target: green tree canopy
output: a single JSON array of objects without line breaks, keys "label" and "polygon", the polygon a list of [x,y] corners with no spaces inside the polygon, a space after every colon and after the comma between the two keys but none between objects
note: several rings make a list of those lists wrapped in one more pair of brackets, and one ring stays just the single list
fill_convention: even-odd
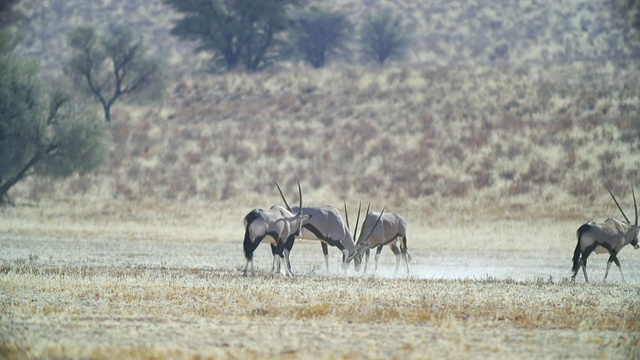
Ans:
[{"label": "green tree canopy", "polygon": [[97,99],[102,105],[107,122],[111,122],[111,109],[114,103],[124,97],[135,100],[159,98],[164,91],[166,84],[166,75],[159,59],[149,56],[145,45],[141,39],[135,39],[132,30],[118,27],[112,27],[108,36],[99,36],[94,28],[90,26],[79,26],[69,34],[67,40],[73,51],[72,56],[68,59],[66,71],[80,87]]},{"label": "green tree canopy", "polygon": [[215,65],[221,64],[228,70],[234,69],[240,64],[251,70],[259,70],[263,68],[276,58],[282,55],[285,43],[280,35],[291,28],[292,22],[289,16],[290,8],[299,4],[301,0],[229,0],[225,1],[217,0],[206,1],[196,0],[163,0],[163,2],[184,15],[182,19],[178,20],[170,34],[186,40],[199,42],[195,52],[205,51],[213,54],[212,60]]},{"label": "green tree canopy", "polygon": [[0,0],[0,28],[5,28],[10,25],[14,23],[20,19],[24,17],[24,16],[19,10],[15,10],[15,6],[21,1],[19,0]]},{"label": "green tree canopy", "polygon": [[61,91],[47,92],[39,78],[39,70],[36,63],[19,58],[13,54],[13,41],[8,33],[0,31],[0,200],[6,200],[8,192],[12,187],[30,175],[62,177],[77,173],[83,173],[93,170],[105,160],[107,155],[107,128],[93,113]]},{"label": "green tree canopy", "polygon": [[376,12],[366,19],[365,23],[360,33],[363,50],[365,54],[381,64],[383,64],[390,59],[403,57],[408,46],[409,40],[409,30],[403,21],[401,17],[395,14],[389,9],[381,9]]},{"label": "green tree canopy", "polygon": [[298,22],[297,41],[298,50],[302,55],[306,61],[316,68],[320,68],[325,66],[328,55],[344,50],[344,45],[350,25],[344,15],[336,12],[315,12],[302,16]]}]

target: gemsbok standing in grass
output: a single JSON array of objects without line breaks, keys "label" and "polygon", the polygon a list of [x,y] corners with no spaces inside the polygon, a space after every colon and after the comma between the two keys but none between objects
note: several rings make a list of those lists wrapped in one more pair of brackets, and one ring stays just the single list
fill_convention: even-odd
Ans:
[{"label": "gemsbok standing in grass", "polygon": [[[314,206],[296,207],[290,208],[279,185],[275,182],[287,209],[292,212],[299,212],[303,215],[308,215],[309,217],[302,226],[299,237],[306,240],[320,240],[324,256],[326,273],[329,273],[329,266],[328,245],[334,246],[343,252],[342,264],[342,270],[346,271],[351,260],[354,259],[354,266],[358,272],[362,258],[356,252],[355,243],[352,235],[349,230],[348,220],[346,224],[339,212],[335,207],[329,206]],[[359,207],[356,223],[356,232],[360,214],[360,209]],[[293,242],[287,242],[287,246],[293,246]],[[348,219],[348,216],[345,203],[345,215]],[[287,250],[291,251],[291,247]]]},{"label": "gemsbok standing in grass", "polygon": [[[272,252],[275,266],[276,256],[280,256],[285,262],[285,271],[288,276],[293,276],[289,258],[290,247],[287,247],[287,243],[292,242],[295,237],[300,231],[301,226],[310,217],[299,212],[293,213],[279,205],[274,205],[269,210],[255,209],[249,212],[244,218],[245,234],[243,246],[246,262],[243,273],[246,275],[250,263],[252,275],[255,275],[253,264],[253,253],[263,239],[268,238],[272,246]],[[300,209],[302,206],[302,194],[299,182],[298,184],[300,201]]]},{"label": "gemsbok standing in grass", "polygon": [[384,246],[389,246],[396,257],[396,266],[395,271],[397,275],[401,259],[402,258],[406,266],[407,275],[411,274],[409,264],[412,259],[407,247],[407,222],[402,216],[392,213],[384,213],[384,208],[381,213],[371,212],[367,208],[367,212],[356,245],[356,250],[361,256],[364,252],[364,267],[363,274],[366,274],[369,259],[370,249],[376,248],[374,274],[377,270],[379,256]]},{"label": "gemsbok standing in grass", "polygon": [[628,218],[616,199],[611,190],[607,188],[615,203],[625,219],[626,223],[616,219],[610,218],[603,223],[588,222],[579,227],[577,231],[577,243],[573,257],[573,272],[572,281],[574,282],[579,269],[582,268],[586,284],[589,282],[586,270],[587,259],[592,252],[601,253],[609,253],[610,256],[608,260],[604,280],[606,281],[612,262],[616,264],[621,274],[623,282],[627,283],[617,256],[617,255],[624,246],[630,244],[636,249],[638,249],[638,232],[640,228],[638,225],[638,210],[634,190],[632,190],[635,212],[635,223],[632,225]]}]

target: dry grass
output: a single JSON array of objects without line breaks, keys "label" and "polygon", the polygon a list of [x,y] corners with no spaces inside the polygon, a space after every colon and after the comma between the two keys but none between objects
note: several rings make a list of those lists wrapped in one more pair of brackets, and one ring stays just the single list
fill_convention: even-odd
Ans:
[{"label": "dry grass", "polygon": [[3,292],[3,352],[19,357],[176,358],[240,357],[247,358],[283,357],[288,358],[386,358],[391,357],[438,358],[483,357],[498,358],[527,357],[589,357],[628,358],[640,350],[637,286],[587,286],[539,281],[469,280],[386,279],[302,276],[292,279],[269,275],[245,278],[238,272],[217,272],[210,269],[106,268],[59,266],[52,268],[36,264],[3,266],[2,284]]},{"label": "dry grass", "polygon": [[218,272],[210,269],[104,268],[61,266],[50,268],[37,264],[18,264],[3,267],[2,283],[3,293],[3,340],[5,355],[22,354],[30,357],[163,358],[243,357],[330,358],[337,356],[352,358],[377,358],[400,357],[456,358],[470,356],[498,358],[527,357],[591,357],[626,358],[640,350],[637,286],[587,286],[539,281],[483,280],[438,280],[325,277],[303,276],[291,279],[270,275],[246,278],[235,272]]},{"label": "dry grass", "polygon": [[[620,255],[630,285],[622,285],[614,268],[610,284],[572,285],[567,280],[577,227],[584,222],[619,215],[603,187],[611,186],[628,208],[629,185],[638,185],[640,77],[636,66],[609,57],[622,33],[608,7],[616,2],[574,1],[541,5],[526,1],[498,3],[460,2],[342,1],[331,3],[349,13],[362,14],[370,3],[386,4],[408,15],[417,30],[416,46],[408,60],[381,68],[337,62],[322,71],[288,63],[261,73],[203,74],[188,47],[167,36],[172,17],[161,5],[138,1],[22,1],[32,21],[24,22],[24,53],[40,56],[48,75],[56,74],[70,24],[101,23],[144,9],[144,15],[127,17],[154,44],[153,51],[172,62],[175,72],[165,101],[149,106],[117,106],[113,113],[111,162],[95,174],[58,181],[31,179],[11,190],[16,206],[0,207],[0,357],[15,358],[455,358],[638,358],[640,259],[627,248]],[[272,182],[276,178],[290,196],[301,179],[305,204],[341,204],[346,199],[352,212],[358,200],[402,214],[409,222],[414,277],[400,278],[393,276],[394,259],[388,250],[383,251],[379,276],[326,275],[318,244],[298,243],[291,257],[298,276],[292,279],[266,272],[271,257],[267,245],[258,248],[256,277],[242,278],[241,219],[251,209],[281,202]],[[594,256],[590,261],[590,276],[598,281],[603,276],[606,258]],[[337,269],[340,255],[331,250],[331,267]],[[475,21],[462,20],[473,12]]]},{"label": "dry grass", "polygon": [[[105,1],[74,7],[72,3],[51,0],[34,4],[22,2],[31,20],[21,24],[28,33],[24,51],[45,51],[37,45],[41,34],[57,34],[50,41],[62,41],[70,24],[58,19],[70,8],[73,15],[101,25],[101,18],[143,10],[144,14],[131,18],[131,25],[151,38],[155,51],[166,59],[181,53],[164,102],[147,107],[118,106],[114,112],[113,136],[114,146],[110,164],[98,174],[55,183],[37,180],[15,189],[13,196],[33,203],[45,198],[108,201],[231,202],[249,207],[266,207],[277,201],[272,184],[274,178],[290,190],[300,178],[310,201],[340,204],[343,200],[372,202],[377,209],[385,206],[403,214],[423,207],[430,218],[451,208],[474,212],[473,208],[497,207],[496,217],[522,209],[522,216],[603,217],[603,204],[609,205],[604,184],[625,197],[638,176],[638,127],[636,123],[640,108],[638,67],[606,53],[624,54],[624,49],[609,49],[622,34],[621,20],[612,9],[617,2],[572,1],[566,4],[539,4],[526,1],[497,4],[455,2],[444,7],[438,3],[340,1],[334,4],[348,14],[362,14],[373,4],[390,6],[411,19],[418,33],[412,58],[381,68],[341,63],[317,71],[297,64],[284,64],[258,74],[240,72],[216,76],[199,73],[189,52],[167,36],[173,15],[158,4],[150,8],[140,2]],[[486,61],[500,44],[509,44],[509,60]],[[469,14],[474,14],[474,21],[460,21]]]},{"label": "dry grass", "polygon": [[[524,208],[525,216],[604,217],[602,206],[612,207],[603,186],[608,185],[628,202],[629,186],[637,180],[637,131],[634,120],[640,108],[638,94],[628,92],[639,79],[637,71],[614,73],[589,67],[582,69],[600,80],[590,91],[605,94],[592,111],[580,104],[588,94],[558,90],[567,83],[584,81],[579,68],[567,74],[567,68],[560,66],[550,69],[532,68],[526,76],[508,68],[498,70],[442,69],[437,82],[432,71],[394,67],[380,71],[350,69],[345,72],[324,70],[311,73],[302,68],[286,74],[231,74],[210,78],[181,77],[177,82],[185,84],[158,109],[120,108],[113,129],[114,148],[111,164],[97,174],[54,183],[38,180],[16,188],[14,196],[34,202],[44,198],[101,200],[202,202],[219,201],[245,204],[246,208],[266,207],[278,201],[272,182],[276,178],[289,192],[300,178],[308,201],[340,204],[344,198],[354,202],[361,199],[402,212],[425,206],[466,208],[487,207],[502,209]],[[550,105],[544,110],[538,87],[551,82],[555,88]],[[388,78],[404,72],[413,80],[402,83],[389,83]],[[453,82],[467,85],[453,93],[446,88]],[[315,91],[298,90],[305,83],[315,84]],[[380,86],[370,91],[370,82],[380,82]],[[295,105],[282,105],[289,98]]]},{"label": "dry grass", "polygon": [[[359,277],[351,272],[324,275],[321,251],[316,242],[298,242],[292,254],[292,265],[298,276],[291,278],[266,272],[271,262],[268,246],[260,246],[256,256],[257,276],[242,277],[241,225],[231,221],[213,224],[203,220],[215,207],[192,208],[188,214],[178,205],[174,216],[166,209],[130,204],[130,214],[138,214],[125,222],[122,206],[92,214],[64,203],[53,206],[3,208],[0,223],[0,324],[1,355],[11,358],[73,357],[90,358],[353,358],[502,358],[581,357],[632,358],[640,353],[638,284],[640,280],[640,259],[628,248],[620,254],[630,284],[623,285],[615,268],[607,285],[601,282],[606,258],[595,256],[590,260],[590,274],[596,284],[569,283],[570,254],[574,245],[572,221],[530,220],[473,221],[434,225],[413,221],[409,243],[413,258],[411,278],[393,276],[394,258],[388,250],[382,253],[379,276]],[[337,272],[341,254],[331,248],[331,268]],[[537,229],[523,240],[522,229]],[[149,223],[154,216],[160,223]]]}]

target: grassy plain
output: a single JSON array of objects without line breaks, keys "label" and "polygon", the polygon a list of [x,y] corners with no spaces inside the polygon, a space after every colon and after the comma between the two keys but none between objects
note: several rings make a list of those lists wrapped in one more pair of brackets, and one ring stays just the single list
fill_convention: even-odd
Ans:
[{"label": "grassy plain", "polygon": [[235,215],[215,222],[210,215],[222,209],[216,205],[194,206],[147,204],[115,205],[108,210],[87,211],[95,206],[69,203],[8,207],[0,211],[0,316],[1,356],[11,358],[187,358],[286,358],[290,359],[331,358],[574,358],[637,358],[640,353],[640,258],[628,247],[620,256],[629,283],[625,285],[614,268],[607,284],[601,282],[607,257],[591,257],[589,271],[594,284],[585,285],[580,277],[575,285],[568,281],[574,229],[574,221],[529,220],[461,221],[448,224],[413,220],[409,244],[413,257],[411,277],[393,273],[394,256],[387,249],[382,254],[377,277],[339,272],[340,252],[331,249],[331,274],[325,274],[319,243],[299,241],[291,254],[295,278],[269,273],[271,256],[267,246],[260,247],[256,255],[257,276],[242,277],[241,225]]},{"label": "grassy plain", "polygon": [[[336,8],[359,20],[370,6],[387,5],[407,16],[416,30],[413,49],[407,60],[377,68],[357,57],[336,59],[325,69],[315,70],[293,61],[253,74],[240,71],[216,76],[207,72],[201,57],[191,56],[191,44],[179,44],[167,34],[174,16],[157,1],[20,1],[29,20],[21,24],[26,37],[20,51],[39,58],[48,77],[55,77],[65,56],[65,33],[83,22],[105,27],[115,18],[127,19],[150,42],[152,51],[170,61],[174,72],[166,98],[161,103],[139,106],[120,104],[113,111],[111,161],[96,173],[64,180],[30,179],[10,191],[16,206],[0,207],[0,357],[17,358],[410,358],[639,358],[640,349],[640,256],[627,247],[619,255],[629,283],[623,285],[615,268],[607,284],[601,283],[607,257],[590,257],[591,285],[568,282],[577,226],[585,222],[620,215],[605,190],[610,185],[627,210],[631,203],[629,187],[638,184],[640,164],[640,72],[622,44],[627,34],[612,10],[626,1],[498,2],[334,1]],[[378,277],[338,273],[339,252],[331,250],[332,275],[324,274],[319,244],[299,242],[291,255],[295,278],[269,273],[270,253],[266,245],[258,248],[256,277],[242,277],[242,218],[250,209],[280,203],[272,180],[277,179],[292,198],[297,180],[302,182],[305,204],[347,204],[353,214],[359,200],[406,216],[410,227],[409,246],[414,258],[411,277],[393,275],[394,257],[385,249]]]}]

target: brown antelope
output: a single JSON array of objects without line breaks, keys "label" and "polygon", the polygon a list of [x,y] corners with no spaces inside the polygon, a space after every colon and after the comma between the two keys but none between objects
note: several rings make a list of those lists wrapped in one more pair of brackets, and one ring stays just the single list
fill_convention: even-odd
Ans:
[{"label": "brown antelope", "polygon": [[600,253],[609,253],[609,257],[604,277],[604,281],[606,281],[612,262],[616,264],[621,274],[623,282],[627,283],[617,256],[621,249],[630,243],[635,249],[639,249],[638,240],[638,212],[635,194],[632,187],[635,212],[635,223],[632,225],[628,218],[616,199],[611,190],[607,188],[615,203],[625,219],[626,222],[611,218],[607,219],[604,223],[600,223],[588,222],[579,227],[577,231],[577,243],[573,257],[573,272],[572,281],[574,282],[579,269],[582,268],[586,284],[589,282],[586,270],[587,259],[591,252]]}]

